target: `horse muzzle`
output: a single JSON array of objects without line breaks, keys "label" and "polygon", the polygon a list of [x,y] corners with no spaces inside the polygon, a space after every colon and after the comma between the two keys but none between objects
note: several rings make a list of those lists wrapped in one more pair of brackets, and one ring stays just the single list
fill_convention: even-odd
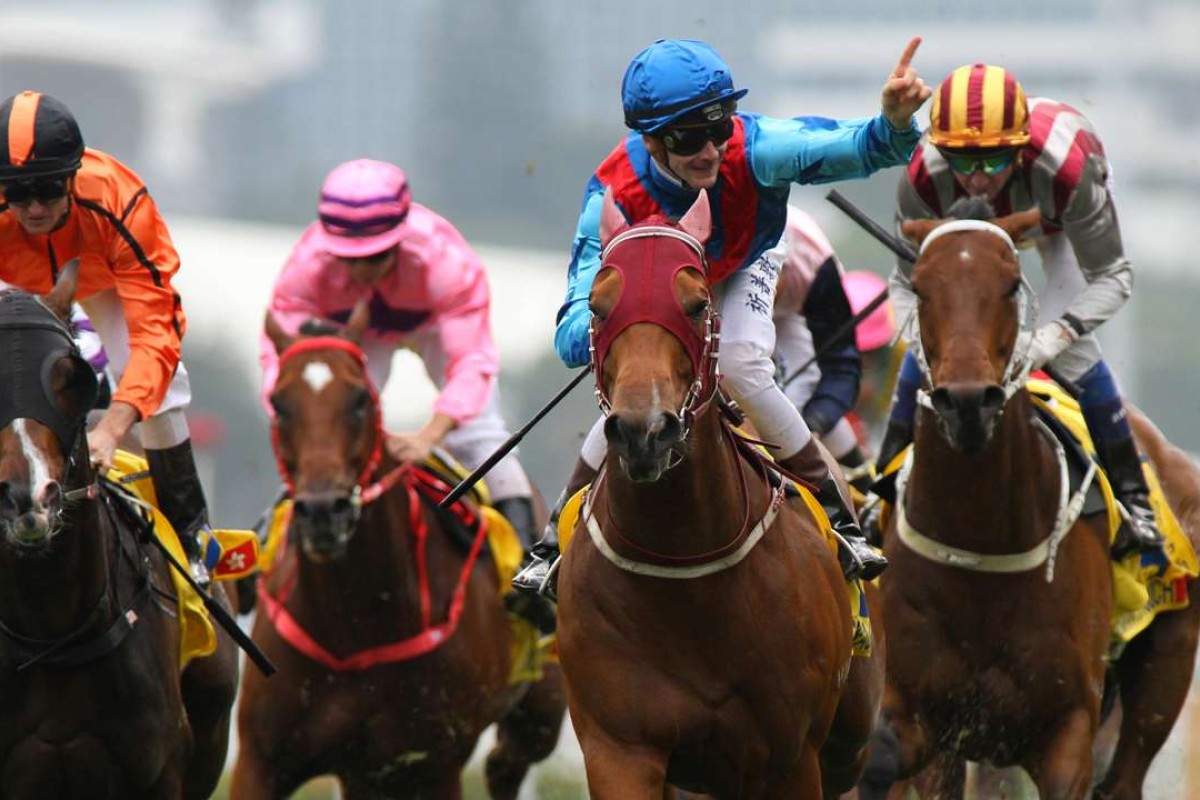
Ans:
[{"label": "horse muzzle", "polygon": [[975,454],[981,451],[990,441],[1007,399],[1003,388],[996,384],[986,384],[962,382],[943,385],[930,392],[930,401],[938,419],[939,429],[952,447],[966,454]]},{"label": "horse muzzle", "polygon": [[60,517],[62,495],[57,483],[51,482],[52,491],[44,493],[46,502],[35,504],[27,487],[19,486],[6,481],[0,481],[0,533],[5,541],[20,553],[31,555],[45,551],[60,526],[56,524]]},{"label": "horse muzzle", "polygon": [[292,531],[297,535],[305,555],[315,562],[325,562],[335,560],[344,555],[349,541],[355,532],[360,515],[361,505],[354,495],[337,492],[316,492],[296,495],[293,507]]},{"label": "horse muzzle", "polygon": [[629,479],[635,482],[652,482],[658,480],[682,455],[680,451],[684,441],[684,428],[679,416],[671,412],[655,411],[648,414],[613,410],[605,421],[604,430],[610,450],[618,456],[623,471]]}]

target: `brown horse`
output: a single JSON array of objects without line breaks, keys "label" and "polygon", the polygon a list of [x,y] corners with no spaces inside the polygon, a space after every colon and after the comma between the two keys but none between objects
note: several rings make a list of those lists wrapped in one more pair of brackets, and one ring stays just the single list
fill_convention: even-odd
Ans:
[{"label": "brown horse", "polygon": [[[926,380],[906,488],[888,525],[886,549],[891,565],[883,585],[883,616],[890,643],[887,690],[869,772],[875,781],[862,797],[882,796],[881,784],[911,776],[930,764],[925,797],[961,797],[961,759],[1025,767],[1044,800],[1088,797],[1093,780],[1093,743],[1100,725],[1110,636],[1112,583],[1106,515],[1060,516],[1063,478],[1054,440],[1037,421],[1023,381],[1028,370],[1019,336],[1031,307],[1013,243],[1038,220],[1035,211],[992,220],[906,222],[904,233],[923,246],[911,277],[918,300],[919,333],[912,341]],[[1124,711],[1115,757],[1096,791],[1100,797],[1141,798],[1145,773],[1177,717],[1191,680],[1200,613],[1194,600],[1187,610],[1164,614],[1128,646],[1111,673]],[[1163,479],[1167,497],[1190,536],[1200,526],[1200,472],[1139,415],[1132,415],[1136,435]]]},{"label": "brown horse", "polygon": [[383,449],[379,405],[357,342],[368,320],[366,305],[359,305],[342,335],[290,340],[268,316],[267,330],[281,354],[280,375],[270,399],[276,413],[274,434],[281,471],[295,503],[286,549],[259,588],[259,609],[252,635],[280,668],[270,682],[246,672],[239,708],[240,749],[230,796],[236,799],[285,797],[310,778],[324,774],[338,775],[346,798],[402,797],[461,798],[460,773],[484,728],[498,721],[498,741],[486,760],[487,783],[493,798],[515,798],[529,765],[549,755],[557,740],[565,706],[558,669],[550,666],[538,684],[509,685],[510,630],[499,592],[497,572],[477,536],[465,552],[419,495],[407,467],[393,462]]},{"label": "brown horse", "polygon": [[717,326],[702,249],[711,225],[706,194],[677,225],[655,218],[615,233],[624,222],[609,196],[602,215],[603,262],[591,294],[597,389],[607,418],[608,458],[589,494],[561,569],[559,645],[571,713],[584,755],[592,798],[663,798],[668,784],[721,797],[821,798],[847,791],[857,779],[882,690],[883,655],[852,659],[847,589],[834,553],[802,500],[785,500],[765,461],[735,437],[716,401]]},{"label": "brown horse", "polygon": [[97,481],[90,465],[84,424],[97,390],[95,373],[78,353],[66,324],[76,284],[76,269],[69,266],[45,301],[13,289],[0,294],[0,349],[5,353],[0,378],[0,634],[0,796],[10,800],[41,798],[207,798],[215,787],[224,764],[238,668],[234,643],[218,630],[218,648],[212,656],[192,661],[182,675],[177,601],[165,557],[140,539],[141,533]]}]

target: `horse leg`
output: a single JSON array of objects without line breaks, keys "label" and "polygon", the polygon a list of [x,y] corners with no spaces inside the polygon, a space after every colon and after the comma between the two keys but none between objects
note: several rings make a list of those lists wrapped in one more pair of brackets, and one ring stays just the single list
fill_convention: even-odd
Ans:
[{"label": "horse leg", "polygon": [[1069,714],[1044,751],[1036,759],[1023,765],[1036,783],[1041,800],[1076,800],[1087,797],[1091,784],[1093,760],[1092,755],[1092,746],[1096,731],[1096,724],[1093,713],[1086,708],[1078,708]]},{"label": "horse leg", "polygon": [[515,798],[530,765],[548,757],[556,746],[564,716],[566,703],[561,670],[557,664],[546,664],[541,680],[529,686],[521,700],[497,724],[496,743],[487,756],[485,770],[490,797],[499,800]]},{"label": "horse leg", "polygon": [[280,785],[278,771],[257,750],[251,743],[242,740],[239,745],[238,754],[233,771],[228,795],[231,800],[269,800],[288,796],[295,786],[285,787]]},{"label": "horse leg", "polygon": [[[223,771],[227,755],[233,703],[237,691],[238,675],[238,651],[232,639],[217,627],[217,650],[210,656],[192,661],[183,673],[181,680],[181,693],[192,731],[194,748],[188,762],[183,797],[202,800],[212,794]],[[229,610],[228,599],[223,586],[216,584],[212,595]]]},{"label": "horse leg", "polygon": [[666,754],[644,748],[625,746],[612,740],[601,731],[590,731],[581,724],[579,734],[580,744],[584,757],[589,796],[595,800],[660,800],[669,796],[665,779],[667,759]]},{"label": "horse leg", "polygon": [[770,798],[783,798],[799,800],[822,800],[826,797],[837,797],[833,794],[826,795],[822,787],[821,761],[818,749],[810,744],[806,744],[799,758],[788,774],[768,789],[766,796]]},{"label": "horse leg", "polygon": [[1144,779],[1154,758],[1166,740],[1180,712],[1189,690],[1194,668],[1198,629],[1200,625],[1200,602],[1194,594],[1198,581],[1191,581],[1188,586],[1193,598],[1188,608],[1158,616],[1150,627],[1129,644],[1116,667],[1119,684],[1122,715],[1119,737],[1109,770],[1095,792],[1102,798],[1141,798]]},{"label": "horse leg", "polygon": [[925,730],[906,710],[905,704],[896,691],[890,687],[885,690],[885,697],[879,723],[872,734],[866,768],[858,787],[861,800],[879,800],[895,796],[888,791],[894,784],[920,772],[935,754],[929,744],[930,739]]}]

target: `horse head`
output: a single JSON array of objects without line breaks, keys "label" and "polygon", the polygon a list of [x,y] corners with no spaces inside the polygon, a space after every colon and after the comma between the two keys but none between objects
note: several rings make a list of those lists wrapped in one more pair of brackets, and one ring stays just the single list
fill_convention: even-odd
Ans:
[{"label": "horse head", "polygon": [[298,536],[303,552],[314,562],[340,558],[356,529],[361,511],[363,489],[382,456],[383,438],[380,402],[366,368],[366,357],[358,344],[370,318],[367,303],[358,303],[345,327],[308,326],[297,339],[287,335],[268,311],[264,329],[280,356],[279,375],[269,399],[274,413],[272,436],[280,471],[294,501],[291,531]]},{"label": "horse head", "polygon": [[978,453],[988,444],[1007,401],[1023,384],[1030,368],[1026,358],[1029,331],[1036,318],[1036,299],[1022,275],[1016,248],[1021,236],[1041,220],[1037,210],[995,218],[989,207],[969,211],[979,218],[910,221],[903,224],[902,232],[921,246],[912,274],[912,287],[917,299],[916,331],[909,340],[924,374],[925,389],[920,402],[935,412],[941,432],[953,448],[969,454]]},{"label": "horse head", "polygon": [[0,533],[6,546],[19,555],[45,553],[62,526],[62,511],[91,487],[93,479],[87,455],[85,432],[86,418],[98,394],[96,374],[80,354],[69,329],[70,310],[77,284],[78,261],[65,266],[53,290],[42,298],[12,288],[0,294],[0,346],[5,356],[0,362],[0,455]]},{"label": "horse head", "polygon": [[628,227],[610,193],[606,193],[601,218],[602,261],[590,295],[592,352],[598,400],[607,417],[604,430],[611,450],[616,454],[626,475],[633,481],[655,481],[682,457],[688,431],[696,414],[713,398],[717,387],[718,320],[708,284],[704,245],[712,228],[708,196],[703,192],[678,224],[656,216]]}]

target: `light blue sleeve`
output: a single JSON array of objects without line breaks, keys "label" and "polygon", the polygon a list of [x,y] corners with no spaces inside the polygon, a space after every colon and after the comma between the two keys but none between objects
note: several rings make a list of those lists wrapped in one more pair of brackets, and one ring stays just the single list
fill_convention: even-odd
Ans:
[{"label": "light blue sleeve", "polygon": [[558,312],[554,343],[557,354],[567,367],[579,367],[589,363],[589,330],[591,314],[588,304],[592,285],[600,266],[600,219],[603,202],[603,188],[599,191],[592,193],[586,201],[580,217],[572,248],[572,258],[568,275],[568,286],[565,300]]},{"label": "light blue sleeve", "polygon": [[786,119],[756,116],[749,144],[751,163],[756,179],[765,186],[784,186],[790,183],[814,184],[868,176],[879,169],[907,163],[920,137],[920,131],[914,119],[907,130],[896,131],[881,113],[875,117],[838,120],[820,117],[801,117]]}]

